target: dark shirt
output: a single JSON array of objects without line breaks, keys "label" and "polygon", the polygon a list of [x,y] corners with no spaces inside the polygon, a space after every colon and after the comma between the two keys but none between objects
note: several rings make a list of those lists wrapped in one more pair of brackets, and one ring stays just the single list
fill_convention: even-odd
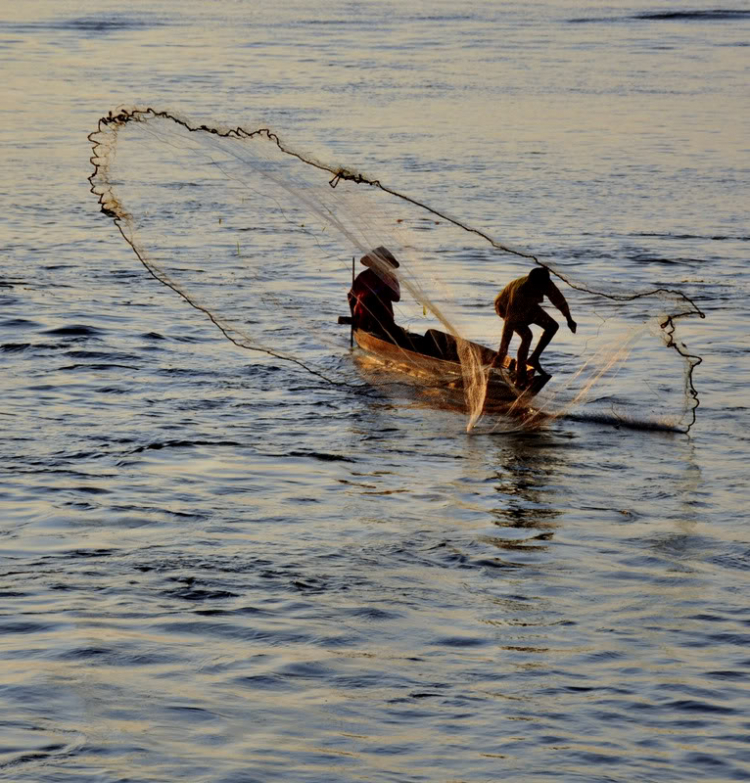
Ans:
[{"label": "dark shirt", "polygon": [[398,281],[393,277],[383,278],[372,269],[368,268],[359,274],[355,280],[348,294],[348,298],[354,321],[354,326],[368,331],[378,332],[392,324],[394,320],[394,315],[392,303],[400,301],[400,289]]}]

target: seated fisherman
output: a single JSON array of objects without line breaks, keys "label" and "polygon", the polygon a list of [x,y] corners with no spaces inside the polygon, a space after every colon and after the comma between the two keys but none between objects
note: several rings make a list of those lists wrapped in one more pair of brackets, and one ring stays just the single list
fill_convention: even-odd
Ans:
[{"label": "seated fisherman", "polygon": [[381,246],[372,250],[360,259],[361,263],[368,268],[358,275],[348,293],[348,299],[352,315],[354,328],[363,330],[377,335],[396,343],[400,341],[403,331],[394,321],[393,302],[400,302],[400,288],[399,283],[392,270],[399,267],[399,262],[385,247]]},{"label": "seated fisherman", "polygon": [[[539,360],[542,353],[558,330],[558,324],[540,305],[545,296],[566,317],[568,326],[572,333],[576,332],[577,325],[572,319],[566,299],[550,278],[549,269],[540,266],[534,268],[525,276],[512,281],[499,293],[495,300],[495,309],[499,317],[505,321],[500,344],[493,366],[502,366],[514,331],[522,340],[517,353],[516,368],[517,384],[522,387],[527,383],[527,364],[544,373]],[[544,330],[532,354],[528,357],[528,352],[532,338],[531,324],[541,326]]]}]

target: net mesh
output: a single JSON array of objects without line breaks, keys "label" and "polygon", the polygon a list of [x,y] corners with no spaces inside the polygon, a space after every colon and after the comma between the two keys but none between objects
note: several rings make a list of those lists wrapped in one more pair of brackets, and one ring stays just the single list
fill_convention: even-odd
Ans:
[{"label": "net mesh", "polygon": [[[510,420],[532,427],[562,415],[586,416],[634,426],[691,429],[699,402],[692,373],[702,359],[689,353],[677,335],[678,319],[703,314],[694,302],[678,290],[646,286],[635,294],[609,285],[607,269],[596,266],[572,276],[563,264],[552,264],[502,242],[456,218],[348,168],[330,165],[291,149],[271,130],[196,124],[175,113],[148,108],[124,108],[103,117],[92,135],[92,192],[150,275],[204,314],[235,345],[288,361],[330,383],[357,389],[403,381],[400,373],[406,368],[428,400],[461,407],[468,413],[467,428],[499,429]],[[539,264],[548,268],[568,300],[579,326],[576,336],[561,328],[544,357],[555,377],[536,398],[515,388],[509,375],[488,369],[493,354],[481,346],[497,347],[502,326],[493,309],[493,297],[504,284]],[[379,275],[393,274],[401,287],[401,300],[396,306],[396,321],[414,336],[432,331],[452,336],[455,363],[423,362],[407,341],[389,351],[386,368],[340,360],[350,337],[337,318],[348,313],[346,294],[354,271],[364,270],[355,260],[378,247],[387,247],[401,262],[395,271],[378,262],[373,267]]]}]

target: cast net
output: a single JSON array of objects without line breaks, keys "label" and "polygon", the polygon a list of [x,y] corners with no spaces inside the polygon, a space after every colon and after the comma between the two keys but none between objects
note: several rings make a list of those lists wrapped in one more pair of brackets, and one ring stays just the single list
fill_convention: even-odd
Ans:
[{"label": "cast net", "polygon": [[[698,398],[692,373],[700,358],[689,354],[677,335],[678,318],[704,314],[680,291],[646,285],[638,292],[615,289],[605,266],[569,273],[564,263],[551,263],[502,242],[452,216],[348,168],[331,165],[298,152],[270,130],[195,124],[172,112],[129,107],[103,117],[90,137],[93,147],[91,186],[101,205],[150,274],[207,317],[234,345],[283,360],[330,383],[357,390],[404,383],[403,369],[429,402],[460,406],[468,415],[467,428],[495,429],[512,420],[530,426],[560,415],[584,415],[632,425],[689,429],[694,422]],[[548,267],[579,324],[576,336],[569,333],[555,309],[545,305],[563,324],[543,358],[553,380],[535,397],[508,391],[509,376],[488,369],[495,349],[503,326],[493,309],[494,296],[503,285],[538,264]],[[450,343],[450,364],[423,363],[417,355],[423,343],[398,340],[384,362],[341,360],[349,348],[349,328],[338,324],[339,315],[349,316],[346,293],[351,284],[353,263],[377,247],[386,247],[401,263],[394,271],[376,255],[373,269],[379,276],[397,278],[402,296],[395,306],[395,319],[409,334]]]}]

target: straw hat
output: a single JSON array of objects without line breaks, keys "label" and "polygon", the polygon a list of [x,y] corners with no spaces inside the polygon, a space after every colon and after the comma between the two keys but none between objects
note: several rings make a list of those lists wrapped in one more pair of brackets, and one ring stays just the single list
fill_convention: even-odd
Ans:
[{"label": "straw hat", "polygon": [[379,246],[371,251],[360,259],[360,263],[369,267],[381,267],[385,264],[389,265],[393,268],[398,268],[400,265],[398,261],[388,249],[383,246]]}]

